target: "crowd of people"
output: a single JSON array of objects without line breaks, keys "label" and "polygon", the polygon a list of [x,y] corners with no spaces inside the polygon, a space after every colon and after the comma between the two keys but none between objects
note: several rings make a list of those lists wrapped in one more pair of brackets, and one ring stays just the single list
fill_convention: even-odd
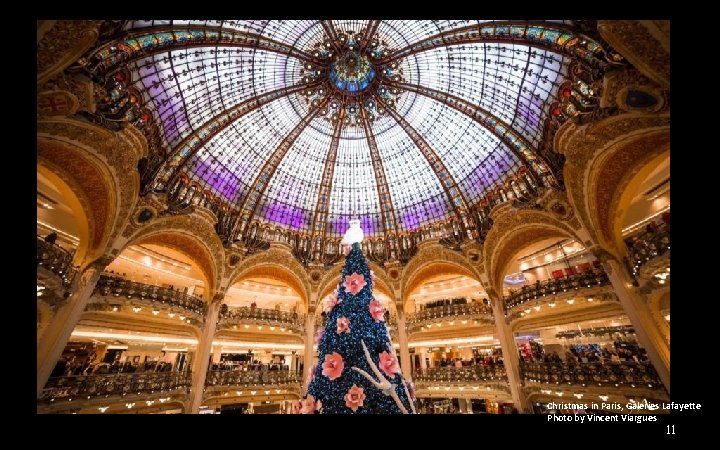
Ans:
[{"label": "crowd of people", "polygon": [[89,358],[84,361],[80,361],[69,359],[60,359],[51,374],[51,378],[64,376],[95,375],[122,373],[151,372],[168,372],[172,371],[173,366],[170,362],[156,361],[149,361],[142,363],[125,362],[115,361],[111,363],[105,362],[91,362],[93,358]]},{"label": "crowd of people", "polygon": [[603,364],[608,363],[612,364],[615,363],[630,362],[643,363],[648,361],[647,353],[644,349],[638,346],[636,342],[630,341],[614,341],[612,344],[608,343],[604,345],[597,344],[579,345],[573,345],[567,346],[562,356],[556,351],[547,352],[543,351],[539,352],[534,352],[532,357],[528,358],[521,350],[520,355],[520,362],[568,363],[572,365],[582,363],[599,363]]}]

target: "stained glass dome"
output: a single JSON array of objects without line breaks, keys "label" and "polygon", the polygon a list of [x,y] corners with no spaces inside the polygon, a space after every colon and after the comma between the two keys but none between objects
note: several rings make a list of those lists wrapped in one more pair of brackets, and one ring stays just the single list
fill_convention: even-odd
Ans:
[{"label": "stained glass dome", "polygon": [[500,187],[512,186],[516,194],[552,182],[552,175],[539,152],[544,125],[567,77],[572,57],[593,56],[593,44],[575,35],[571,21],[527,22],[455,20],[439,21],[288,20],[278,21],[170,21],[131,21],[125,43],[130,77],[158,127],[163,147],[170,149],[159,182],[163,183],[180,173],[237,210],[244,228],[254,220],[313,235],[342,236],[351,218],[360,217],[366,235],[381,235],[389,230],[403,233],[450,219],[468,222],[468,211],[485,201]]}]

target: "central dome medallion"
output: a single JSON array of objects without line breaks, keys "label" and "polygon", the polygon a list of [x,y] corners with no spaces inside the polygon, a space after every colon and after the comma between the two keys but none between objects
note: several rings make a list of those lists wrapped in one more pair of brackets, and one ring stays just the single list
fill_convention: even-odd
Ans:
[{"label": "central dome medallion", "polygon": [[350,95],[354,95],[368,88],[374,79],[376,74],[373,65],[369,62],[368,58],[354,51],[348,51],[341,55],[331,64],[328,76],[334,87],[339,90]]},{"label": "central dome medallion", "polygon": [[323,118],[335,124],[341,121],[347,126],[362,126],[363,120],[373,121],[387,113],[387,109],[396,107],[401,90],[390,84],[405,81],[397,59],[389,63],[384,62],[391,52],[386,43],[376,35],[368,37],[365,32],[354,32],[349,30],[322,37],[322,41],[317,41],[309,51],[317,61],[304,64],[301,69],[301,81],[308,86],[300,94],[314,107],[320,107],[317,117]]}]

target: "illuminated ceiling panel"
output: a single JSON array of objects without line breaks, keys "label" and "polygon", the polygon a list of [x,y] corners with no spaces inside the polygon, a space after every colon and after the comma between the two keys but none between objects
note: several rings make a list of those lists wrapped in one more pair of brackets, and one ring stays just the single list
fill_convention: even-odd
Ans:
[{"label": "illuminated ceiling panel", "polygon": [[[323,23],[313,20],[253,21],[131,21],[126,28],[133,33],[160,33],[175,29],[196,29],[202,38],[187,45],[166,45],[158,41],[154,52],[149,50],[129,63],[133,83],[160,127],[163,143],[173,155],[188,141],[196,146],[176,168],[239,209],[253,186],[260,198],[250,218],[310,233],[324,173],[331,198],[327,214],[327,236],[341,236],[351,215],[359,215],[368,235],[383,234],[383,211],[394,210],[400,232],[415,230],[424,225],[455,217],[458,204],[449,191],[456,185],[469,208],[525,165],[496,131],[440,101],[415,92],[381,92],[381,86],[392,87],[393,76],[405,83],[448,93],[484,110],[530,143],[533,152],[539,144],[548,110],[568,72],[569,57],[553,47],[500,39],[464,44],[435,45],[380,63],[388,55],[438,35],[495,21],[388,21],[346,20]],[[416,131],[447,168],[433,167],[407,132]],[[381,160],[373,166],[370,147],[363,126],[363,114],[367,114]],[[201,30],[213,30],[214,35],[264,38],[263,46],[235,41],[231,37],[213,41]],[[335,121],[342,121],[336,161],[328,161]],[[380,202],[376,178],[381,169],[389,187],[388,206]],[[381,110],[385,106],[393,108],[413,130],[405,130],[394,117]],[[245,110],[208,131],[208,125],[245,105]],[[376,25],[375,43],[363,41],[366,30]],[[254,105],[256,97],[278,91],[278,97]],[[283,92],[305,82],[301,92]],[[327,33],[330,25],[337,36],[334,42]],[[572,27],[570,21],[545,21]],[[306,125],[301,121],[318,112]]]}]

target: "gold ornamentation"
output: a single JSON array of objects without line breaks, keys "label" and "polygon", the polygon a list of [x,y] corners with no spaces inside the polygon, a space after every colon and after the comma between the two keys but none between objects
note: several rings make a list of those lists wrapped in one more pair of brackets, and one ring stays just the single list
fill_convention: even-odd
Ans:
[{"label": "gold ornamentation", "polygon": [[37,108],[39,116],[55,116],[59,115],[64,116],[72,116],[78,109],[79,103],[76,97],[70,92],[62,90],[58,90],[54,91],[48,91],[38,94]]},{"label": "gold ornamentation", "polygon": [[283,247],[275,246],[266,251],[255,254],[243,260],[232,272],[228,274],[229,282],[229,287],[240,281],[250,273],[260,270],[265,271],[271,271],[268,274],[287,282],[301,294],[305,303],[309,301],[312,289],[311,286],[310,278],[305,267],[294,258],[291,252]]},{"label": "gold ornamentation", "polygon": [[[593,242],[600,242],[599,229],[589,213],[591,208],[589,199],[594,196],[588,180],[598,178],[594,176],[588,176],[587,172],[595,169],[591,169],[597,159],[601,158],[608,147],[620,140],[624,136],[630,136],[661,127],[669,127],[669,115],[650,115],[624,114],[607,118],[591,124],[579,125],[569,122],[565,123],[558,131],[555,137],[555,149],[567,157],[564,169],[567,199],[575,212],[575,216],[587,230]],[[605,182],[597,184],[604,187]]]},{"label": "gold ornamentation", "polygon": [[670,87],[670,54],[641,21],[629,20],[603,20],[598,22],[598,30],[603,38],[617,51],[646,76],[663,87]]},{"label": "gold ornamentation", "polygon": [[42,84],[54,75],[58,73],[74,62],[84,53],[88,50],[98,37],[98,28],[103,21],[91,20],[60,20],[55,22],[51,29],[47,31],[37,45],[37,84]]},{"label": "gold ornamentation", "polygon": [[[56,117],[38,120],[38,157],[54,163],[54,172],[62,179],[83,181],[76,186],[83,186],[83,190],[91,192],[93,200],[106,202],[105,206],[97,206],[97,211],[105,211],[105,219],[94,224],[101,238],[88,247],[93,253],[104,252],[106,247],[111,245],[127,223],[137,201],[139,189],[138,160],[147,153],[147,143],[141,133],[133,127],[127,127],[119,132],[113,132],[99,126],[69,118]],[[61,158],[56,154],[56,148],[62,148],[78,164],[95,164],[95,175],[74,165],[72,161]],[[96,205],[92,202],[90,210],[92,216],[96,216]],[[101,179],[90,180],[94,175]],[[94,191],[105,189],[104,193]]]},{"label": "gold ornamentation", "polygon": [[222,244],[213,227],[206,221],[193,214],[189,215],[163,217],[151,221],[148,225],[141,227],[133,233],[123,247],[143,243],[151,243],[167,246],[186,254],[195,262],[206,277],[209,284],[207,288],[208,292],[212,292],[220,286],[220,280],[223,275],[225,254]]}]

